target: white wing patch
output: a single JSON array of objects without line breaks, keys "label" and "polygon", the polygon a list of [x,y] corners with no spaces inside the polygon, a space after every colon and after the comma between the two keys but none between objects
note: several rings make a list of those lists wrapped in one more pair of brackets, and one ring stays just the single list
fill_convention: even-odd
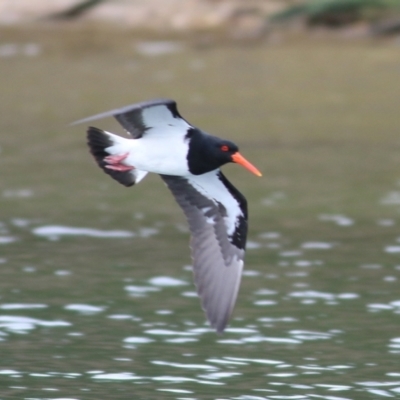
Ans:
[{"label": "white wing patch", "polygon": [[[211,172],[196,176],[192,175],[187,178],[191,185],[197,189],[200,193],[218,203],[222,204],[226,210],[227,215],[224,217],[224,221],[227,228],[227,233],[230,237],[234,233],[238,223],[238,216],[244,216],[236,199],[229,193],[227,189],[218,177],[216,171],[211,171]],[[206,213],[204,209],[201,210]]]},{"label": "white wing patch", "polygon": [[187,129],[192,128],[184,119],[180,118],[176,118],[171,112],[165,105],[161,104],[156,106],[146,108],[142,110],[142,117],[143,123],[149,130],[153,128],[164,129],[170,127],[174,127],[182,130],[186,133]]}]

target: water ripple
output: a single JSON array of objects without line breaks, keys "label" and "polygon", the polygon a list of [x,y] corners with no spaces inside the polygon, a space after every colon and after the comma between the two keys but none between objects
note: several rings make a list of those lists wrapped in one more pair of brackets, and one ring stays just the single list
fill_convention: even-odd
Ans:
[{"label": "water ripple", "polygon": [[331,249],[337,245],[335,243],[321,242],[305,242],[301,244],[301,248],[306,249],[313,249],[320,250]]},{"label": "water ripple", "polygon": [[198,376],[203,379],[216,379],[214,380],[220,379],[243,375],[242,373],[238,372],[216,372],[214,373],[199,375]]},{"label": "water ripple", "polygon": [[[164,388],[160,388],[156,390],[159,391],[161,391],[174,393],[179,394],[193,394],[193,391],[191,391],[180,389],[174,389]],[[182,397],[181,399],[183,400]],[[195,400],[194,398],[193,400]]]},{"label": "water ripple", "polygon": [[277,303],[277,301],[271,300],[259,300],[257,301],[256,301],[252,304],[259,306],[269,306],[276,305]]},{"label": "water ripple", "polygon": [[0,238],[0,245],[10,244],[18,241],[18,238],[14,236],[9,236],[1,235]]},{"label": "water ripple", "polygon": [[318,217],[321,221],[335,222],[334,223],[340,226],[350,226],[354,224],[354,220],[353,219],[343,215],[339,214],[323,214]]},{"label": "water ripple", "polygon": [[62,236],[84,236],[100,238],[130,238],[136,236],[134,232],[119,230],[101,230],[89,228],[72,227],[56,225],[48,225],[35,228],[31,231],[35,235],[45,237],[51,240],[58,240]]},{"label": "water ripple", "polygon": [[299,320],[293,317],[280,317],[276,318],[268,317],[261,317],[257,319],[258,321],[266,323],[277,322],[284,322],[291,323],[296,322]]},{"label": "water ripple", "polygon": [[138,344],[149,343],[154,342],[154,340],[146,337],[128,337],[123,340],[125,343],[134,344]]},{"label": "water ripple", "polygon": [[259,335],[255,335],[253,336],[246,337],[239,339],[221,339],[217,341],[218,343],[225,344],[234,344],[257,343],[261,343],[265,342],[272,343],[277,343],[282,344],[280,343],[293,344],[298,344],[302,342],[298,340],[291,338],[274,337],[270,337]]},{"label": "water ripple", "polygon": [[[306,399],[308,398],[302,395],[272,395],[267,398],[271,399],[288,400],[299,400]],[[327,399],[327,397],[324,397],[324,399]],[[337,400],[339,400],[339,398],[335,399]],[[335,400],[334,399],[330,399],[333,400]],[[346,399],[341,399],[344,400]],[[349,398],[348,400],[350,400]]]},{"label": "water ripple", "polygon": [[302,341],[311,340],[324,340],[332,338],[337,331],[329,333],[311,331],[299,330],[293,330],[289,332],[292,335],[297,339]]},{"label": "water ripple", "polygon": [[71,311],[76,311],[82,314],[94,314],[99,313],[105,310],[106,308],[107,307],[95,306],[87,304],[70,304],[65,306],[64,305],[64,309]]},{"label": "water ripple", "polygon": [[263,397],[251,395],[242,395],[240,396],[231,398],[234,400],[265,400],[266,398],[267,397]]},{"label": "water ripple", "polygon": [[283,364],[283,361],[274,360],[270,359],[255,359],[247,358],[229,357],[225,357],[225,359],[229,361],[240,362],[240,364],[244,364],[247,365],[247,363],[251,363],[267,365],[274,365]]},{"label": "water ripple", "polygon": [[237,327],[239,328],[228,327],[225,331],[225,332],[230,333],[243,334],[247,334],[256,333],[259,331],[255,329],[245,328]]},{"label": "water ripple", "polygon": [[[362,386],[366,387],[366,391],[375,395],[386,397],[394,397],[394,395],[388,391],[381,388],[383,387],[396,386],[400,384],[400,382],[381,382],[371,381],[367,381],[365,382],[356,382],[356,384]],[[395,392],[396,394],[397,388],[393,388],[395,389],[388,389]]]},{"label": "water ripple", "polygon": [[160,376],[156,377],[150,378],[155,381],[159,381],[173,383],[194,382],[210,385],[225,385],[225,383],[212,381],[201,380],[193,378],[182,377],[174,376]]},{"label": "water ripple", "polygon": [[12,190],[14,189],[7,189],[9,190],[4,190],[2,194],[4,198],[28,198],[33,196],[34,192],[30,189],[18,189]]},{"label": "water ripple", "polygon": [[178,337],[180,338],[175,338],[165,339],[165,342],[168,343],[180,344],[193,342],[197,342],[198,340],[198,338],[190,338]]},{"label": "water ripple", "polygon": [[195,336],[198,334],[197,333],[185,331],[175,331],[167,329],[149,329],[151,330],[147,330],[144,332],[151,335],[170,336]]},{"label": "water ripple", "polygon": [[296,376],[299,375],[296,373],[287,372],[285,373],[270,373],[266,375],[268,376],[275,377],[279,377],[284,378]]},{"label": "water ripple", "polygon": [[317,299],[330,300],[345,299],[343,300],[351,299],[355,299],[359,297],[359,295],[355,293],[343,293],[335,294],[326,292],[314,291],[310,290],[308,291],[299,291],[290,293],[289,296],[292,297],[310,299]]},{"label": "water ripple", "polygon": [[344,391],[352,389],[352,386],[343,385],[327,384],[315,384],[316,387],[320,387],[325,388],[331,391]]},{"label": "water ripple", "polygon": [[119,373],[101,373],[93,375],[92,374],[92,379],[103,380],[115,380],[119,381],[134,380],[141,380],[144,378],[139,376],[138,376],[133,373],[129,372],[121,372]]},{"label": "water ripple", "polygon": [[388,206],[395,205],[399,205],[400,203],[400,192],[398,191],[389,191],[385,196],[381,198],[380,203],[384,205],[390,205]]},{"label": "water ripple", "polygon": [[224,358],[212,358],[205,360],[208,362],[219,364],[228,365],[228,366],[237,365],[237,366],[248,365],[248,362],[242,361],[236,361],[235,359],[231,359],[231,357],[228,357]]},{"label": "water ripple", "polygon": [[18,333],[23,333],[26,331],[34,329],[39,326],[48,327],[60,327],[71,326],[72,324],[68,322],[61,320],[50,321],[42,320],[34,318],[21,316],[0,316],[0,327]]},{"label": "water ripple", "polygon": [[389,245],[391,246],[386,246],[384,249],[385,252],[388,253],[392,253],[390,254],[396,253],[400,253],[400,246],[398,245]]},{"label": "water ripple", "polygon": [[396,300],[388,303],[373,303],[367,304],[368,311],[375,312],[390,310],[395,312],[393,313],[399,314],[400,312],[400,300]]},{"label": "water ripple", "polygon": [[278,294],[278,291],[274,290],[266,289],[260,289],[258,290],[253,294],[258,295],[274,295]]},{"label": "water ripple", "polygon": [[391,343],[388,345],[391,350],[391,353],[400,353],[400,337],[397,337],[395,338],[390,339],[390,340]]},{"label": "water ripple", "polygon": [[0,305],[0,309],[7,310],[26,309],[41,309],[46,308],[49,306],[45,304],[32,304],[12,303],[5,303]]},{"label": "water ripple", "polygon": [[17,370],[7,369],[0,369],[0,375],[9,375],[20,374],[20,372],[16,371]]},{"label": "water ripple", "polygon": [[128,320],[141,321],[141,318],[135,317],[133,315],[127,314],[111,314],[113,315],[108,315],[107,319],[108,318],[118,320]]},{"label": "water ripple", "polygon": [[182,280],[166,276],[157,276],[159,277],[154,277],[149,280],[149,283],[156,286],[168,287],[169,286],[178,286],[187,285],[188,283]]},{"label": "water ripple", "polygon": [[203,370],[214,371],[219,370],[215,366],[203,364],[185,364],[173,362],[169,362],[157,360],[151,361],[152,364],[159,365],[163,365],[172,367],[176,368],[193,369],[199,369]]},{"label": "water ripple", "polygon": [[148,286],[128,285],[123,288],[128,292],[129,292],[129,295],[133,297],[145,297],[150,292],[156,292],[162,290],[158,287],[150,286]]}]

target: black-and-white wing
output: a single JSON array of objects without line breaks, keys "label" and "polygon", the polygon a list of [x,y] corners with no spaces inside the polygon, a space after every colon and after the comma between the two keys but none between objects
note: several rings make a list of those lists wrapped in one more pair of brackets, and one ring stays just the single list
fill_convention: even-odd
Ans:
[{"label": "black-and-white wing", "polygon": [[183,119],[178,112],[176,102],[170,99],[159,99],[135,104],[109,111],[76,121],[74,124],[84,123],[107,117],[115,117],[128,133],[135,139],[141,138],[144,134],[152,132],[160,132],[164,130],[171,132],[171,127],[178,131],[180,130],[185,134],[192,126]]},{"label": "black-and-white wing", "polygon": [[183,177],[160,175],[163,179],[184,211],[191,230],[191,248],[193,264],[194,279],[201,302],[210,323],[218,332],[222,332],[226,326],[236,301],[241,279],[247,232],[247,203],[244,197],[225,177],[220,171],[214,171],[198,176]]}]

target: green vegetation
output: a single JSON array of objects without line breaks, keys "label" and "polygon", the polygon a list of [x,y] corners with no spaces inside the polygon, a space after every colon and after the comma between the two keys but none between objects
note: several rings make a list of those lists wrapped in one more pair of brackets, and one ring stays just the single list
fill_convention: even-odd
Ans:
[{"label": "green vegetation", "polygon": [[391,16],[395,13],[400,13],[400,0],[307,0],[300,4],[290,6],[285,10],[272,16],[272,21],[279,22],[283,22],[295,18],[301,17],[306,19],[307,24],[314,25],[341,26],[363,20],[368,21],[374,21]]}]

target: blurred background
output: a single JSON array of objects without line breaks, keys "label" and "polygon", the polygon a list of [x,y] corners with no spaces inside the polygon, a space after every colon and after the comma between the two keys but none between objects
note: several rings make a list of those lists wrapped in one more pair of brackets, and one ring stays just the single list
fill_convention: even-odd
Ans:
[{"label": "blurred background", "polygon": [[[241,400],[282,399],[371,400],[400,397],[400,218],[400,137],[399,133],[400,73],[400,1],[392,0],[4,0],[0,1],[0,346],[0,399],[97,399],[232,399]],[[157,175],[149,176],[136,187],[127,189],[111,180],[96,166],[86,147],[85,125],[69,126],[74,121],[102,111],[158,97],[175,98],[181,113],[189,122],[215,135],[236,141],[243,155],[264,172],[261,179],[234,165],[224,166],[224,173],[248,199],[250,214],[248,250],[241,289],[230,326],[222,336],[214,333],[206,322],[193,286],[188,245],[189,233],[183,214]],[[124,134],[112,118],[95,122],[97,127]]]}]

